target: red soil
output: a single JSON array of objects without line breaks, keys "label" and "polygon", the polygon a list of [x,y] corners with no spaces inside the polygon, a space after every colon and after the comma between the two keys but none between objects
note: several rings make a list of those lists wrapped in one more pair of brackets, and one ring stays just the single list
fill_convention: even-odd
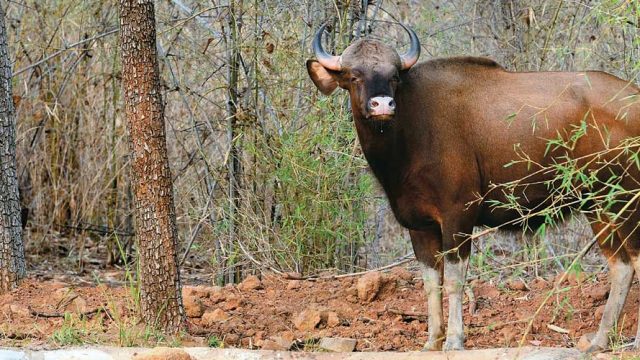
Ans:
[{"label": "red soil", "polygon": [[[261,283],[220,288],[209,286],[186,286],[183,293],[189,316],[187,333],[179,338],[183,346],[207,346],[207,339],[215,336],[228,347],[258,348],[293,342],[293,348],[312,347],[316,339],[323,337],[344,337],[357,339],[357,351],[383,350],[418,351],[427,339],[426,302],[419,275],[398,267],[384,277],[386,283],[372,302],[367,303],[358,299],[357,277],[326,280],[288,280],[272,275],[263,276]],[[13,292],[0,296],[0,346],[54,346],[67,344],[60,335],[63,328],[84,329],[78,333],[81,341],[120,345],[137,345],[145,338],[143,326],[136,324],[135,303],[131,300],[130,288],[76,284],[30,278]],[[476,314],[468,314],[468,304],[464,315],[467,334],[466,348],[482,348],[516,346],[527,328],[528,320],[536,311],[553,286],[541,278],[525,284],[494,284],[476,281],[473,285],[477,307]],[[525,341],[525,345],[561,347],[573,347],[583,333],[595,331],[608,293],[606,275],[601,274],[583,282],[563,285],[566,289],[550,298],[535,317]],[[634,285],[620,321],[623,335],[631,336],[635,333],[638,309],[638,289]],[[66,313],[74,314],[71,318],[51,317]],[[300,327],[311,326],[310,330],[300,330],[294,323]],[[132,332],[140,328],[137,339]]]}]

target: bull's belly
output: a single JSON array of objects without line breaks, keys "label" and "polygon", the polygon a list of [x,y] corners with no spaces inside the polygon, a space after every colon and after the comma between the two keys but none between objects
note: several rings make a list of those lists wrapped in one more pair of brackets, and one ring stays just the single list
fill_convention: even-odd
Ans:
[{"label": "bull's belly", "polygon": [[[513,209],[498,207],[486,202],[482,205],[478,212],[476,224],[478,226],[500,227],[507,230],[518,230],[526,228],[528,230],[535,230],[546,221],[544,216],[535,215],[538,211],[545,208],[548,204],[547,198],[535,199],[529,198],[526,204],[524,204],[524,208],[528,209],[523,212]],[[578,209],[570,207],[561,207],[555,219],[559,222],[573,211]]]}]

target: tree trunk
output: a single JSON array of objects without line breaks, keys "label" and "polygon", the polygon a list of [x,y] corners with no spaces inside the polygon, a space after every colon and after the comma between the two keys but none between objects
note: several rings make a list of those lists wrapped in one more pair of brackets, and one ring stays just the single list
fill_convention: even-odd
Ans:
[{"label": "tree trunk", "polygon": [[25,274],[25,263],[22,236],[21,212],[16,164],[15,113],[12,95],[11,78],[11,63],[8,52],[4,10],[0,6],[0,293],[6,292],[16,287],[19,281]]},{"label": "tree trunk", "polygon": [[[229,6],[229,38],[228,42],[229,50],[229,61],[228,65],[229,77],[227,107],[227,136],[229,143],[229,161],[227,165],[228,169],[229,183],[230,218],[228,251],[234,252],[235,244],[238,240],[238,228],[239,222],[238,215],[240,208],[240,194],[242,170],[241,165],[241,149],[239,145],[237,120],[238,104],[238,88],[240,61],[240,31],[239,26],[242,15],[243,0],[239,0],[236,6],[236,0],[231,0]],[[225,281],[229,283],[239,282],[240,278],[236,274],[238,270],[237,265],[232,263],[225,259],[223,268],[226,272]]]},{"label": "tree trunk", "polygon": [[175,333],[180,329],[184,318],[180,288],[180,281],[176,257],[177,233],[171,174],[169,169],[164,120],[164,107],[162,99],[156,45],[156,33],[154,15],[154,4],[152,0],[120,0],[122,61],[122,70],[125,110],[132,157],[132,182],[136,207],[136,233],[138,242],[140,289],[140,303],[143,318],[147,324]]}]

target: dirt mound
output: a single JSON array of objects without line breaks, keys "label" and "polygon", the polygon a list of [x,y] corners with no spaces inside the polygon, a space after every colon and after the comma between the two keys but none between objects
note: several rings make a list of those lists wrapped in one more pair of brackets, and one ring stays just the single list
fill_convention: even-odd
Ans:
[{"label": "dirt mound", "polygon": [[[241,286],[186,286],[183,290],[188,319],[188,334],[181,339],[183,345],[203,345],[251,348],[314,348],[323,337],[357,339],[356,351],[381,350],[416,351],[426,342],[426,301],[419,275],[402,270],[385,274],[375,274],[362,277],[325,280],[288,280],[275,276],[253,278]],[[16,290],[0,297],[0,346],[32,345],[42,343],[50,345],[72,345],[71,339],[118,345],[133,345],[145,342],[144,331],[135,316],[135,303],[131,297],[131,288],[105,286],[75,286],[65,282],[28,279]],[[495,284],[478,281],[473,282],[476,312],[470,315],[465,309],[466,348],[517,346],[532,316],[537,314],[524,344],[536,346],[573,347],[582,334],[595,331],[599,320],[596,314],[606,300],[608,286],[605,276],[600,275],[594,280],[568,286],[538,311],[539,306],[551,288],[551,282],[536,280],[526,283]],[[634,286],[621,319],[622,335],[630,336],[634,333],[637,319],[638,291]],[[138,338],[129,333],[140,328]]]}]

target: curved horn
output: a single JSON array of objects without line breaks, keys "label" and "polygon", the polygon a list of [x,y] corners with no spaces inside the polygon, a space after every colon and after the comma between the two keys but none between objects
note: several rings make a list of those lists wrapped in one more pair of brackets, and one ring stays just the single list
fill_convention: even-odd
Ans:
[{"label": "curved horn", "polygon": [[410,47],[408,51],[401,56],[402,69],[406,70],[410,68],[417,62],[420,55],[421,48],[419,39],[414,31],[408,27],[402,24],[400,24],[407,32],[410,37]]},{"label": "curved horn", "polygon": [[336,71],[340,71],[342,66],[341,65],[341,57],[328,54],[322,47],[321,40],[322,42],[322,36],[326,27],[326,24],[320,27],[314,38],[312,45],[313,50],[318,61],[322,66],[328,69]]}]

